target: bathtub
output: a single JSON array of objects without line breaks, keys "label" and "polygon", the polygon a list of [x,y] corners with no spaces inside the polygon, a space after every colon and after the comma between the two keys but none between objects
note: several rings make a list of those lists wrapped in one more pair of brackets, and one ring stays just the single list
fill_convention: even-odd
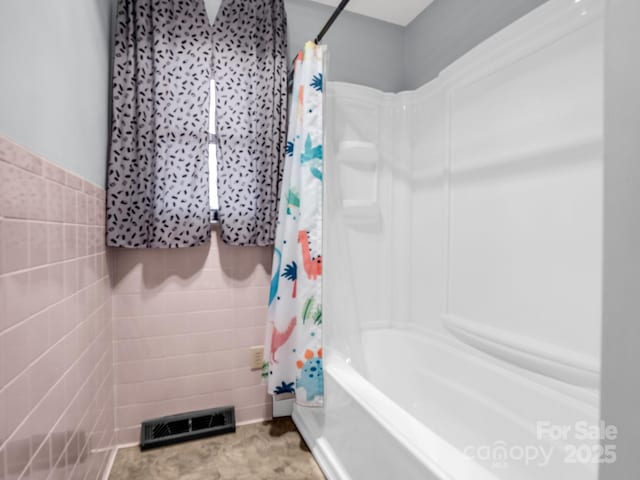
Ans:
[{"label": "bathtub", "polygon": [[[325,370],[326,404],[324,410],[295,406],[293,418],[328,479],[454,479],[458,480],[537,479],[588,480],[597,478],[597,465],[565,463],[567,444],[538,438],[538,421],[555,425],[575,425],[579,422],[597,423],[598,411],[585,401],[547,387],[534,378],[527,378],[487,357],[446,338],[430,337],[421,332],[399,329],[375,329],[362,333],[365,372],[352,367],[350,359],[328,354]],[[516,458],[527,446],[530,452],[527,458]],[[548,463],[543,456],[541,449],[552,453]],[[502,458],[503,447],[515,454]],[[597,448],[597,441],[589,447]]]},{"label": "bathtub", "polygon": [[325,408],[294,408],[294,420],[328,478],[361,480],[416,479],[487,480],[596,480],[598,472],[599,440],[578,435],[583,426],[598,426],[601,330],[603,127],[603,0],[550,0],[460,58],[434,80],[412,92],[386,93],[358,85],[328,82],[326,98],[323,287]]}]

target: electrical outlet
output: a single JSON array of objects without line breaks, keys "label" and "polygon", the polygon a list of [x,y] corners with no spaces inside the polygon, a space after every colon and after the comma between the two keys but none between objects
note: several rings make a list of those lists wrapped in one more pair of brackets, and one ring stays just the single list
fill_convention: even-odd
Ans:
[{"label": "electrical outlet", "polygon": [[249,364],[251,369],[262,369],[264,353],[264,346],[254,346],[249,348],[249,354],[250,352]]}]

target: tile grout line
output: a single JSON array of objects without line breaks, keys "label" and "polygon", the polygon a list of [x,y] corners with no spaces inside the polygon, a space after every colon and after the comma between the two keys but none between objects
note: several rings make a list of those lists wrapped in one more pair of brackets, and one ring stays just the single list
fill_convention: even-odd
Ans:
[{"label": "tile grout line", "polygon": [[[78,361],[84,354],[88,350],[95,344],[96,340],[91,342],[78,358],[61,376],[33,407],[24,418],[7,437],[1,445],[0,443],[0,448],[4,448],[25,423],[26,423],[35,411],[43,402],[50,392],[63,381],[69,372],[78,362]],[[53,430],[68,410],[72,407],[73,403],[83,389],[91,379],[91,378],[99,367],[101,362],[108,353],[106,350],[97,362],[85,380],[71,399],[66,407],[61,413],[52,427]],[[71,442],[71,437],[62,451],[66,451],[67,447]],[[78,424],[77,428],[88,412],[86,411]],[[33,459],[33,455],[27,465],[27,468]],[[99,388],[98,391],[94,394],[94,398],[99,392]],[[51,432],[50,430],[45,437],[45,439]],[[103,384],[107,380],[103,379]]]},{"label": "tile grout line", "polygon": [[[21,372],[5,383],[5,384],[0,390],[0,394],[5,392],[6,388],[12,384],[26,371],[32,367],[49,352],[55,347],[57,346],[89,320],[94,315],[107,303],[105,302],[87,315],[85,319],[81,321],[68,332],[63,335],[60,339],[50,346],[26,366]],[[31,319],[35,316],[38,315],[52,307],[70,298],[78,293],[70,296],[40,311],[27,319],[20,322],[20,324]],[[13,329],[19,325],[19,323],[1,332],[0,334],[2,334]]]},{"label": "tile grout line", "polygon": [[[97,280],[80,289],[75,290],[73,294],[66,296],[59,300],[33,313],[27,317],[8,327],[3,330],[0,330],[0,336],[15,329],[21,326],[28,321],[31,320],[37,316],[42,314],[68,300],[77,295],[97,286],[106,279],[108,280],[108,276],[104,275]],[[93,316],[95,310],[89,313]],[[74,260],[69,261],[64,263],[69,263]],[[1,275],[0,279],[2,279]]]}]

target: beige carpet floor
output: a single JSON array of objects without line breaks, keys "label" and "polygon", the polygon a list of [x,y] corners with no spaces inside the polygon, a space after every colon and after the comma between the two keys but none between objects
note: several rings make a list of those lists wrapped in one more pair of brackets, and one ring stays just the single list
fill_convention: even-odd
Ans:
[{"label": "beige carpet floor", "polygon": [[237,427],[236,433],[228,434],[141,452],[138,447],[122,449],[118,451],[109,479],[114,480],[282,480],[321,480],[325,478],[316,463],[290,418],[282,418],[273,421]]}]

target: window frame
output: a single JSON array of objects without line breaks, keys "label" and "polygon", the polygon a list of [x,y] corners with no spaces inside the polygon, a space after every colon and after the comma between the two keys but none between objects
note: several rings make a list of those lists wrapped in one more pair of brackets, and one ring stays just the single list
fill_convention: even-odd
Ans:
[{"label": "window frame", "polygon": [[[209,82],[210,96],[213,95],[214,101],[210,101],[208,133],[208,156],[209,178],[209,184],[210,190],[209,195],[210,217],[210,223],[217,223],[219,219],[219,204],[217,208],[211,208],[211,197],[212,193],[211,184],[211,177],[212,163],[210,146],[215,145],[215,156],[213,160],[213,167],[216,168],[216,183],[217,181],[217,155],[219,140],[218,142],[217,128],[214,126],[214,130],[217,133],[211,133],[211,121],[212,115],[214,124],[215,125],[216,120],[215,101],[215,81],[212,75]],[[217,186],[215,190],[217,196]]]}]

